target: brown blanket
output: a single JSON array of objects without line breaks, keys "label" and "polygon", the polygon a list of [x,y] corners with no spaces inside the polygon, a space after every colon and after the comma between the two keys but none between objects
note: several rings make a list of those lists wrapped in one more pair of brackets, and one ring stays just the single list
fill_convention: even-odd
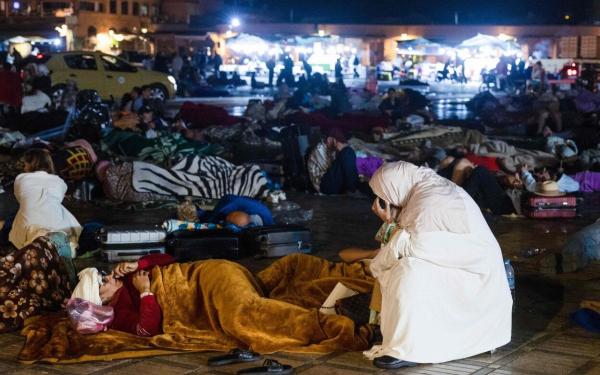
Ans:
[{"label": "brown blanket", "polygon": [[336,351],[354,351],[367,349],[371,333],[369,327],[355,327],[353,321],[343,316],[319,314],[318,309],[338,281],[360,292],[372,290],[373,282],[362,263],[350,265],[330,262],[309,255],[291,255],[277,261],[255,277],[239,264],[223,260],[214,260],[157,267],[152,270],[152,288],[163,310],[163,334],[150,338],[143,338],[112,330],[94,335],[79,335],[64,316],[37,317],[27,321],[22,334],[28,338],[19,356],[19,361],[28,363],[39,362],[63,363],[138,357],[185,351],[227,350],[236,347],[248,348],[263,353],[279,351],[322,353]]}]

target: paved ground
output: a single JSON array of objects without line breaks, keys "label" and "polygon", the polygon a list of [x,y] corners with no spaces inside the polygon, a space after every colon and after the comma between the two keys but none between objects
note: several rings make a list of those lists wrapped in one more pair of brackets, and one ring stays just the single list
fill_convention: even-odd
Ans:
[{"label": "paved ground", "polygon": [[[600,335],[592,335],[570,325],[568,317],[583,298],[600,299],[600,265],[595,265],[583,271],[569,274],[556,274],[557,260],[553,252],[559,250],[568,236],[600,216],[600,195],[587,195],[582,206],[582,218],[566,221],[537,221],[521,219],[497,218],[490,219],[490,224],[502,247],[504,256],[513,259],[517,275],[517,291],[512,342],[492,355],[488,353],[458,361],[435,365],[422,365],[411,369],[385,372],[376,369],[359,353],[337,353],[325,355],[304,355],[280,353],[270,356],[295,367],[297,373],[321,375],[384,373],[436,375],[487,374],[523,374],[527,375],[600,374]],[[291,199],[314,211],[314,216],[310,226],[313,231],[315,254],[331,260],[337,260],[337,252],[344,247],[352,246],[371,247],[376,245],[373,236],[378,227],[377,219],[370,212],[370,200],[348,197],[319,197],[308,195],[291,194]],[[214,369],[206,367],[206,359],[215,353],[174,355],[153,358],[61,366],[38,365],[26,366],[17,363],[16,358],[24,340],[17,334],[2,334],[0,338],[0,374],[134,374],[138,373],[197,374],[232,374],[244,366],[239,365]],[[69,202],[68,207],[82,223],[93,218],[108,223],[160,223],[164,218],[174,215],[174,209],[127,211]],[[441,119],[463,119],[469,116],[463,103],[477,91],[477,87],[448,84],[435,84],[425,92],[432,101],[434,113]],[[250,97],[266,99],[270,92],[245,90],[229,98],[190,99],[225,107],[233,114],[240,115]],[[15,203],[8,194],[0,194],[0,218],[17,209]],[[241,262],[252,271],[259,271],[271,262],[267,260],[246,259]],[[530,247],[546,248],[547,252],[542,256],[526,259],[520,255],[521,251]],[[169,108],[176,110],[186,98],[169,102]],[[84,267],[97,261],[78,261],[78,267]],[[396,83],[379,83],[382,90]],[[362,82],[349,83],[358,87]]]},{"label": "paved ground", "polygon": [[[587,196],[584,205],[585,217],[561,222],[498,218],[492,221],[491,225],[501,244],[506,257],[513,258],[517,272],[517,292],[512,343],[499,349],[492,355],[488,353],[454,362],[434,365],[422,365],[415,368],[385,373],[434,375],[487,374],[537,374],[541,375],[584,374],[600,374],[600,336],[589,334],[569,324],[568,316],[584,298],[600,298],[600,266],[593,266],[582,272],[559,275],[554,273],[555,257],[549,252],[560,247],[566,237],[598,216],[598,196]],[[142,359],[60,366],[40,365],[26,366],[18,364],[15,359],[24,340],[16,334],[0,334],[0,374],[137,374],[141,373],[154,374],[230,374],[245,366],[238,365],[214,369],[206,367],[206,359],[214,353],[176,355]],[[373,236],[378,226],[377,219],[370,213],[370,201],[362,198],[346,197],[319,197],[308,195],[291,194],[291,199],[314,211],[314,218],[310,225],[314,235],[316,255],[335,260],[338,249],[350,246],[375,246]],[[382,373],[358,353],[337,353],[325,355],[304,355],[279,353],[270,356],[295,367],[297,373],[321,375]],[[175,212],[171,209],[132,212],[70,203],[69,207],[80,220],[95,218],[111,223],[142,222],[155,223]],[[518,256],[521,250],[531,246],[546,247],[549,254],[539,258],[523,259]],[[253,271],[261,270],[270,261],[247,259],[241,262]],[[12,205],[9,201],[0,199],[0,208],[10,210]]]}]

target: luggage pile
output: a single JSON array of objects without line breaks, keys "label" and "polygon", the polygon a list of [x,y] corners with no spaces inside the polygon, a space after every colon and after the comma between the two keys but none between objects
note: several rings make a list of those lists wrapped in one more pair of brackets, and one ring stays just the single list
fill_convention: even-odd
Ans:
[{"label": "luggage pile", "polygon": [[202,230],[179,230],[169,233],[159,226],[106,226],[98,233],[103,258],[109,262],[132,261],[149,254],[166,253],[173,255],[179,262],[186,262],[214,258],[235,260],[251,256],[271,258],[280,257],[295,253],[312,253],[311,231],[305,227],[297,225],[274,225],[269,226],[249,228],[238,232],[225,228]]}]

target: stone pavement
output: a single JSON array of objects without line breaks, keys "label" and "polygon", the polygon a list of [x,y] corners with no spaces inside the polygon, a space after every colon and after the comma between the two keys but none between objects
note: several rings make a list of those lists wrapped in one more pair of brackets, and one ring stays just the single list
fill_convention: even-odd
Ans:
[{"label": "stone pavement", "polygon": [[[365,374],[376,373],[433,375],[490,374],[506,375],[511,374],[535,375],[594,374],[600,375],[600,335],[590,334],[569,324],[568,315],[576,309],[582,299],[600,299],[600,265],[594,265],[583,271],[569,274],[555,274],[556,260],[552,252],[559,249],[567,236],[598,217],[596,209],[597,197],[586,198],[585,217],[569,221],[540,221],[499,218],[492,220],[491,227],[499,239],[505,256],[514,259],[517,276],[516,310],[514,314],[512,342],[492,354],[487,353],[474,357],[443,364],[423,365],[413,368],[386,372],[375,368],[359,353],[337,353],[322,355],[310,355],[283,353],[266,356],[294,366],[297,373],[309,375]],[[57,366],[45,365],[20,365],[15,360],[24,340],[17,333],[0,335],[0,374],[233,374],[241,368],[254,366],[246,364],[214,368],[206,367],[206,359],[215,353],[198,353],[164,356],[145,359],[125,360]],[[362,198],[342,197],[320,197],[292,194],[291,198],[303,206],[314,210],[314,216],[310,226],[313,231],[315,254],[336,261],[336,254],[342,248],[350,246],[371,247],[377,245],[372,238],[379,224],[370,211],[370,201]],[[82,222],[93,218],[103,220],[107,223],[155,223],[172,214],[175,210],[128,211],[100,208],[89,205],[72,204],[68,206]],[[521,250],[532,246],[547,248],[547,253],[537,258],[524,259],[519,255]],[[258,271],[272,261],[247,259],[240,262],[253,271]],[[4,201],[3,208],[12,206]]]}]

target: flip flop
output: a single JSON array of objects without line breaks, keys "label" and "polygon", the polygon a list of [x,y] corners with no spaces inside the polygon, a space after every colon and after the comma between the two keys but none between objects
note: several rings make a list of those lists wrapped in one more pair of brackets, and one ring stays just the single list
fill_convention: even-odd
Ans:
[{"label": "flip flop", "polygon": [[270,359],[266,359],[262,366],[239,370],[236,374],[244,374],[267,375],[272,375],[276,374],[281,375],[294,374],[294,369],[289,365],[282,364],[275,360]]},{"label": "flip flop", "polygon": [[216,356],[209,358],[207,362],[209,366],[221,366],[231,364],[256,361],[262,359],[262,356],[259,354],[248,350],[238,349],[233,349],[227,354]]}]

